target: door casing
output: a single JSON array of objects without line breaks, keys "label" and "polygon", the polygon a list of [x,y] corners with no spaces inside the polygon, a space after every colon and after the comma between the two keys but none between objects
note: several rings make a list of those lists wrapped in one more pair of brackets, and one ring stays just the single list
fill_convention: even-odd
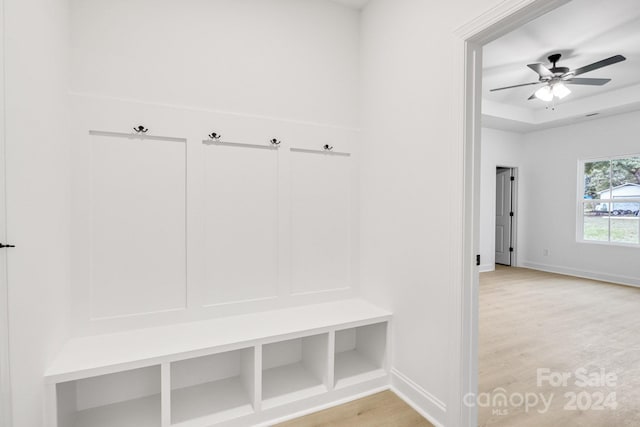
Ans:
[{"label": "door casing", "polygon": [[450,341],[451,370],[449,401],[452,408],[448,413],[448,425],[477,427],[478,415],[477,406],[463,404],[468,397],[478,396],[478,300],[479,274],[475,255],[479,253],[480,159],[482,60],[482,47],[490,42],[570,1],[566,0],[506,0],[454,31],[458,39],[455,44],[457,61],[455,68],[461,89],[456,95],[456,106],[459,149],[456,153],[463,172],[459,184],[463,191],[454,221],[461,225],[462,233],[461,239],[454,247],[455,268],[452,272],[454,281],[460,285],[452,287],[452,301],[456,302],[451,314],[452,332],[457,335]]},{"label": "door casing", "polygon": [[[517,208],[518,170],[516,167],[506,166],[499,166],[496,168],[497,172],[497,178],[496,185],[498,188],[499,182],[500,168],[503,172],[507,172],[511,179],[509,183],[509,194],[507,198],[510,205],[507,210],[514,214],[507,218],[508,232],[507,247],[512,249],[508,253],[508,259],[505,263],[504,260],[499,260],[497,254],[497,237],[496,240],[496,258],[495,263],[511,266],[517,266],[517,244],[516,246],[518,212]],[[496,229],[498,220],[497,210],[498,208],[496,203]],[[496,187],[496,202],[499,195]]]},{"label": "door casing", "polygon": [[510,180],[512,173],[511,169],[501,168],[497,168],[496,179],[496,189],[495,236],[495,263],[504,265],[511,266],[511,255],[510,250],[512,242],[511,237],[512,226],[510,214],[512,211],[512,183]]}]

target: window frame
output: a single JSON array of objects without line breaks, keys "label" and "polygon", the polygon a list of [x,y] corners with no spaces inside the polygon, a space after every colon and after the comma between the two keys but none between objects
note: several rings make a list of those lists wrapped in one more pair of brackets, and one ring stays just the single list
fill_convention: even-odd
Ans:
[{"label": "window frame", "polygon": [[[640,153],[590,158],[578,159],[577,196],[576,235],[576,241],[580,243],[610,246],[617,246],[640,249],[640,239],[638,243],[632,243],[611,241],[611,222],[612,214],[608,216],[608,241],[589,240],[584,238],[584,217],[585,205],[588,203],[605,203],[609,204],[609,213],[613,204],[620,203],[636,203],[640,204],[640,197],[625,199],[621,202],[621,199],[615,199],[610,192],[611,199],[584,199],[585,187],[585,164],[589,163],[607,161],[612,162],[616,160],[631,158],[636,157],[640,157]],[[611,167],[610,172],[609,189],[610,191],[614,188],[611,183],[612,173]],[[640,235],[640,215],[638,219],[639,237]]]}]

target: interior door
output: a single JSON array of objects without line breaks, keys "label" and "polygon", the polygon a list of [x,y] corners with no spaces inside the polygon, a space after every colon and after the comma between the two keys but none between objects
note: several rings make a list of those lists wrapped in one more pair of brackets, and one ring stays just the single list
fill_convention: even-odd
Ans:
[{"label": "interior door", "polygon": [[496,186],[496,219],[495,240],[495,263],[510,266],[511,264],[511,245],[512,223],[512,169],[499,168],[497,171]]},{"label": "interior door", "polygon": [[[7,248],[1,248],[0,253],[0,427],[9,427],[11,423],[11,407],[9,366],[8,313]],[[4,132],[0,132],[0,243],[7,245],[6,212],[5,186],[6,178],[5,147]],[[0,129],[5,129],[4,92],[4,27],[0,32]],[[3,1],[0,0],[0,22],[4,22],[3,11]]]},{"label": "interior door", "polygon": [[[2,247],[0,250],[0,427],[10,427],[10,415],[11,411],[10,402],[9,347],[8,322],[8,293],[7,270],[7,253],[10,248]],[[5,210],[5,174],[6,170],[4,152],[4,138],[0,135],[0,242],[1,246],[5,246],[10,242],[7,242],[7,234]],[[3,110],[0,121],[0,128],[4,123],[4,114]]]}]

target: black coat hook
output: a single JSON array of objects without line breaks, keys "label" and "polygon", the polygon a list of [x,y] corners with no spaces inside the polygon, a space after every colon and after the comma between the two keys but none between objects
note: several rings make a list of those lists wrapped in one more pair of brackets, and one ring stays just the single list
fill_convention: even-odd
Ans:
[{"label": "black coat hook", "polygon": [[270,143],[275,146],[277,146],[281,144],[281,141],[276,139],[277,138],[274,138],[270,140]]},{"label": "black coat hook", "polygon": [[133,130],[137,133],[147,133],[149,129],[144,127],[145,126],[139,125],[138,127],[134,127]]},{"label": "black coat hook", "polygon": [[217,141],[221,139],[222,135],[214,132],[208,135],[210,139]]},{"label": "black coat hook", "polygon": [[323,148],[325,151],[329,151],[333,150],[334,147],[327,144],[326,143],[323,147]]}]

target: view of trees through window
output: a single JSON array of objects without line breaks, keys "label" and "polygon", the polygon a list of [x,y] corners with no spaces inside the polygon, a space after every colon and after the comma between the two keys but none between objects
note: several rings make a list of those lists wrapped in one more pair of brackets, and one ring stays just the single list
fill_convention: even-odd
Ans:
[{"label": "view of trees through window", "polygon": [[583,240],[592,241],[631,244],[640,244],[640,220],[639,216],[640,206],[640,155],[627,157],[584,162],[584,192],[580,201],[583,214]]}]

